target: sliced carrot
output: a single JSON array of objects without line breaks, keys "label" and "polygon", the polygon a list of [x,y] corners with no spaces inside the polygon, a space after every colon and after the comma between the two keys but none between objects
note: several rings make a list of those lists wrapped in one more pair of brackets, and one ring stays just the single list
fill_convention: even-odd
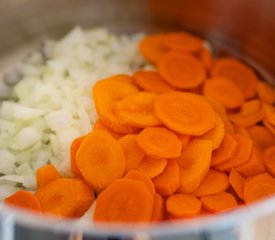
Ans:
[{"label": "sliced carrot", "polygon": [[246,99],[253,98],[256,94],[257,77],[253,70],[245,64],[234,58],[221,58],[217,60],[216,60],[212,69],[211,70],[211,76],[214,77],[225,77],[229,79],[233,82],[240,87]]},{"label": "sliced carrot", "polygon": [[147,156],[145,156],[137,168],[138,172],[139,171],[151,179],[162,173],[164,169],[167,164],[167,160],[165,159],[158,159]]},{"label": "sliced carrot", "polygon": [[179,191],[182,193],[190,193],[196,190],[199,186],[206,175],[209,169],[210,165],[212,150],[212,145],[211,141],[205,140],[193,140],[188,147],[177,160],[180,166],[180,181],[181,185]]},{"label": "sliced carrot", "polygon": [[240,126],[237,124],[233,123],[234,131],[235,134],[240,134],[246,136],[250,138],[250,135],[247,129],[247,128]]},{"label": "sliced carrot", "polygon": [[237,202],[233,195],[225,192],[219,194],[206,196],[200,198],[201,204],[202,202],[202,207],[211,212],[221,212],[230,210],[238,206]]},{"label": "sliced carrot", "polygon": [[105,126],[100,119],[99,120],[98,118],[94,124],[93,130],[104,130],[108,132],[116,139],[120,139],[123,135],[123,134],[118,133]]},{"label": "sliced carrot", "polygon": [[216,166],[218,165],[226,162],[236,154],[238,147],[238,143],[232,135],[225,133],[225,135],[219,148],[214,151],[213,151],[210,165],[212,166]]},{"label": "sliced carrot", "polygon": [[211,169],[210,169],[204,178],[199,186],[193,193],[195,196],[200,197],[208,195],[217,194],[224,192],[229,186],[229,182],[228,177],[226,173],[221,172]]},{"label": "sliced carrot", "polygon": [[190,135],[186,135],[178,134],[177,135],[182,144],[182,149],[186,149],[188,145],[191,141],[192,137]]},{"label": "sliced carrot", "polygon": [[243,176],[247,178],[248,177],[254,176],[265,172],[265,168],[263,159],[262,158],[262,154],[261,150],[254,146],[253,147],[249,160],[245,163],[241,165],[236,167],[236,170]]},{"label": "sliced carrot", "polygon": [[205,81],[206,77],[206,72],[201,62],[191,55],[183,53],[177,52],[169,52],[161,59],[158,66],[159,68],[159,72],[160,76],[164,79],[171,85],[177,88],[184,89],[193,89],[197,87]]},{"label": "sliced carrot", "polygon": [[41,212],[41,206],[39,201],[36,197],[36,196],[29,192],[21,190],[19,190],[10,196],[4,199],[4,203],[8,205],[16,207],[34,211],[39,212]]},{"label": "sliced carrot", "polygon": [[155,158],[174,158],[180,156],[182,148],[182,145],[180,141],[176,135],[171,131],[165,128],[157,127],[146,127],[142,132],[138,134],[136,139],[137,143],[144,152],[149,156]]},{"label": "sliced carrot", "polygon": [[270,104],[274,104],[275,102],[275,90],[274,86],[271,85],[267,83],[262,81],[258,81],[257,84],[257,91],[259,99],[263,100],[265,102]]},{"label": "sliced carrot", "polygon": [[140,92],[126,97],[122,100],[117,103],[116,110],[116,115],[119,121],[123,124],[127,125],[141,128],[161,125],[161,123],[156,117],[154,111],[154,103],[156,96],[156,94],[149,92]]},{"label": "sliced carrot", "polygon": [[205,68],[206,70],[210,70],[212,66],[214,61],[213,62],[213,57],[211,52],[205,47],[204,47],[198,52],[197,57],[201,62]]},{"label": "sliced carrot", "polygon": [[47,214],[50,214],[63,217],[79,217],[85,213],[88,209],[94,200],[95,196],[90,187],[81,180],[78,179],[60,178],[40,188],[35,194],[39,201],[41,205],[42,211]]},{"label": "sliced carrot", "polygon": [[176,89],[170,85],[162,78],[161,77],[157,71],[151,71],[141,70],[134,73],[133,78],[134,82],[142,89],[146,91],[148,91],[156,93],[162,93],[172,91]]},{"label": "sliced carrot", "polygon": [[95,208],[93,220],[97,223],[98,222],[149,222],[151,219],[152,211],[153,207],[154,199],[150,192],[147,188],[142,182],[124,178],[115,181],[108,187],[103,191],[98,196]]},{"label": "sliced carrot", "polygon": [[198,95],[192,93],[180,92],[169,92],[160,95],[156,97],[155,104],[155,111],[156,115],[163,124],[174,131],[181,134],[198,136],[203,134],[210,130],[215,124],[216,120],[216,116],[214,111],[205,99]]},{"label": "sliced carrot", "polygon": [[119,139],[119,142],[121,146],[124,153],[125,158],[126,162],[125,172],[128,172],[129,170],[136,169],[139,165],[144,157],[145,157],[145,153],[139,146],[136,141],[136,134],[129,134]]},{"label": "sliced carrot", "polygon": [[268,122],[269,124],[274,125],[275,125],[275,107],[269,104],[265,103],[262,104],[262,105],[265,116],[264,115],[264,120]]},{"label": "sliced carrot", "polygon": [[260,100],[254,99],[256,100],[251,100],[243,104],[239,113],[235,113],[229,114],[229,119],[233,122],[237,124],[242,127],[247,127],[252,126],[263,120],[265,115],[263,110],[262,109],[262,105]]},{"label": "sliced carrot", "polygon": [[88,184],[94,188],[96,192],[100,192],[115,180],[122,177],[124,173],[125,169],[126,163],[123,151],[121,146],[107,131],[99,130],[95,130],[88,134],[80,146],[78,151],[76,155],[76,163],[79,170],[82,176]]},{"label": "sliced carrot", "polygon": [[195,52],[201,50],[203,46],[203,40],[197,37],[196,36],[186,32],[173,32],[164,35],[162,41],[163,45],[173,50],[187,52]]},{"label": "sliced carrot", "polygon": [[212,149],[214,150],[219,148],[224,137],[225,133],[225,129],[224,124],[221,118],[217,113],[216,116],[216,122],[214,126],[214,127],[204,134],[198,137],[198,139],[206,140],[210,140],[212,143]]},{"label": "sliced carrot", "polygon": [[82,136],[80,137],[79,137],[75,139],[74,140],[71,145],[70,151],[71,159],[71,172],[76,176],[81,177],[81,174],[76,164],[76,154],[82,142],[86,136]]},{"label": "sliced carrot", "polygon": [[163,172],[152,180],[156,188],[157,192],[163,196],[169,196],[176,192],[180,185],[180,172],[179,167],[177,161],[173,159],[169,159],[169,161],[167,161],[167,164]]},{"label": "sliced carrot", "polygon": [[148,35],[144,37],[141,41],[139,45],[139,49],[144,58],[150,62],[154,64],[157,64],[158,62],[163,56],[165,54],[170,50],[163,44],[163,40],[164,34],[151,34],[153,35]]},{"label": "sliced carrot", "polygon": [[251,139],[250,138],[240,134],[235,134],[234,137],[237,140],[238,144],[238,148],[236,154],[231,158],[227,161],[223,163],[216,166],[214,167],[218,170],[223,171],[231,171],[232,168],[245,164],[249,160],[253,147],[253,143]]},{"label": "sliced carrot", "polygon": [[132,83],[132,79],[127,75],[119,74],[121,75],[116,75],[96,82],[93,88],[93,97],[95,105],[96,110],[103,124],[114,131],[118,133],[133,133],[138,131],[138,128],[120,123],[115,113],[115,109],[117,102],[121,100],[127,96],[139,92],[138,88]]},{"label": "sliced carrot", "polygon": [[203,92],[204,95],[209,96],[217,100],[223,106],[228,109],[233,109],[240,106],[244,103],[244,96],[241,90],[238,86],[238,85],[228,79],[224,77],[214,77],[209,79],[204,83]]},{"label": "sliced carrot", "polygon": [[57,170],[53,164],[48,164],[50,165],[46,165],[40,168],[36,171],[36,177],[37,187],[40,188],[57,179],[62,177],[60,173]]},{"label": "sliced carrot", "polygon": [[265,120],[263,122],[265,127],[274,135],[275,135],[275,126],[272,124],[271,124]]},{"label": "sliced carrot", "polygon": [[191,217],[199,215],[199,214],[201,210],[201,202],[194,196],[190,194],[174,194],[168,198],[166,204],[166,208],[167,212],[173,216],[180,218],[181,217]]},{"label": "sliced carrot", "polygon": [[125,175],[125,179],[126,178],[134,180],[143,182],[152,195],[153,197],[156,193],[156,190],[154,185],[152,181],[152,180],[142,173],[136,170],[131,170]]},{"label": "sliced carrot", "polygon": [[240,175],[233,167],[232,169],[229,176],[229,182],[231,186],[232,186],[234,190],[237,194],[240,199],[243,199],[243,194],[244,188],[245,178]]},{"label": "sliced carrot", "polygon": [[274,177],[275,177],[275,146],[272,146],[268,148],[264,151],[263,157],[264,161],[264,164],[268,173]]},{"label": "sliced carrot", "polygon": [[256,126],[251,126],[251,127],[247,129],[251,138],[256,146],[260,148],[262,150],[264,150],[269,147],[275,145],[275,137],[267,128],[263,126],[255,125]]},{"label": "sliced carrot", "polygon": [[154,196],[154,203],[152,212],[151,221],[154,222],[159,222],[163,220],[164,216],[165,203],[164,200],[161,195],[156,193]]},{"label": "sliced carrot", "polygon": [[267,173],[262,173],[264,174],[257,175],[250,178],[245,181],[243,198],[245,202],[246,203],[250,203],[254,201],[259,200],[265,197],[275,194],[275,179]]}]

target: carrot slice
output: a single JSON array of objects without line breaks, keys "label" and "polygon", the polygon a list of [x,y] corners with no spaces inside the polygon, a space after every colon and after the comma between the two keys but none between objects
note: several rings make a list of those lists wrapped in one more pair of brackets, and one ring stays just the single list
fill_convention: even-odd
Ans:
[{"label": "carrot slice", "polygon": [[180,184],[180,172],[179,167],[177,161],[173,159],[169,159],[169,161],[167,161],[167,164],[163,172],[154,178],[152,180],[156,188],[157,192],[163,196],[169,196],[173,194],[179,188]]},{"label": "carrot slice", "polygon": [[233,167],[232,169],[229,176],[229,182],[231,186],[232,186],[234,190],[237,194],[240,199],[243,199],[243,194],[244,188],[245,178],[240,175]]},{"label": "carrot slice", "polygon": [[195,52],[200,50],[203,46],[203,40],[197,37],[196,36],[186,32],[174,32],[166,34],[165,34],[162,39],[162,43],[167,47],[173,50],[187,52]]},{"label": "carrot slice", "polygon": [[262,173],[264,174],[257,175],[250,178],[245,181],[243,198],[245,202],[246,203],[250,203],[254,201],[262,199],[262,198],[267,197],[273,194],[275,194],[275,179],[267,173]]},{"label": "carrot slice", "polygon": [[146,91],[148,91],[156,93],[162,93],[171,91],[175,90],[174,87],[173,87],[170,85],[162,78],[161,77],[157,71],[148,71],[142,70],[134,73],[133,78],[134,81],[136,85],[137,85],[142,89]]},{"label": "carrot slice", "polygon": [[275,145],[275,137],[267,128],[263,126],[255,125],[256,126],[251,126],[251,127],[247,129],[251,138],[256,146],[260,148],[262,150],[264,150],[269,147]]},{"label": "carrot slice", "polygon": [[275,126],[272,124],[271,124],[265,120],[263,122],[265,127],[273,134],[275,135]]},{"label": "carrot slice", "polygon": [[235,134],[234,137],[237,140],[238,144],[238,148],[236,154],[231,158],[227,161],[217,166],[215,166],[216,169],[222,171],[231,171],[232,168],[245,164],[249,160],[253,147],[253,143],[251,139],[250,138],[240,134]]},{"label": "carrot slice", "polygon": [[220,146],[225,134],[225,129],[224,124],[220,116],[216,114],[216,123],[214,126],[214,127],[204,134],[198,137],[198,139],[206,140],[210,140],[212,143],[212,149],[214,150],[219,148],[219,146]]},{"label": "carrot slice", "polygon": [[211,76],[214,77],[225,77],[229,79],[233,82],[240,87],[246,99],[253,98],[256,94],[257,77],[253,70],[249,67],[238,60],[233,58],[221,58],[217,60],[216,60],[212,69],[211,70]]},{"label": "carrot slice", "polygon": [[118,142],[119,142],[121,146],[124,153],[125,158],[126,162],[125,172],[127,172],[130,170],[135,169],[138,167],[142,160],[145,156],[145,152],[140,148],[136,141],[136,134],[128,134],[121,138],[120,138]]},{"label": "carrot slice", "polygon": [[210,70],[212,66],[214,61],[213,62],[213,57],[211,52],[205,47],[204,47],[198,52],[197,56],[198,58],[201,62],[205,68],[206,70]]},{"label": "carrot slice", "polygon": [[154,222],[158,222],[162,220],[163,220],[164,216],[165,203],[164,200],[161,195],[156,193],[154,196],[154,203],[152,212],[151,221]]},{"label": "carrot slice", "polygon": [[214,77],[209,79],[204,83],[203,92],[204,95],[209,96],[217,100],[223,106],[228,109],[232,109],[241,106],[244,102],[244,96],[241,90],[238,86],[238,85],[228,79],[224,77]]},{"label": "carrot slice", "polygon": [[78,177],[81,177],[81,174],[76,164],[76,154],[82,142],[86,136],[82,136],[80,137],[79,137],[75,139],[74,140],[71,145],[70,151],[71,159],[71,171],[73,174],[74,175]]},{"label": "carrot slice", "polygon": [[40,188],[35,194],[39,201],[41,205],[42,211],[45,213],[63,217],[79,217],[85,213],[88,209],[94,200],[95,196],[90,187],[81,180],[78,179],[60,178]]},{"label": "carrot slice", "polygon": [[243,176],[247,178],[248,177],[249,177],[260,174],[265,172],[265,168],[264,163],[262,158],[262,154],[261,150],[254,146],[251,153],[249,160],[245,163],[237,167],[236,168],[237,171]]},{"label": "carrot slice", "polygon": [[171,85],[177,88],[184,89],[193,89],[197,87],[205,81],[206,77],[206,72],[201,62],[199,62],[196,58],[191,55],[178,52],[169,52],[160,60],[159,65],[159,72],[160,76],[164,79]]},{"label": "carrot slice", "polygon": [[151,179],[162,173],[164,169],[167,164],[167,160],[165,159],[158,159],[147,156],[145,156],[137,168],[138,172],[139,171]]},{"label": "carrot slice", "polygon": [[118,133],[105,126],[100,119],[99,120],[98,118],[94,124],[93,130],[104,130],[108,132],[116,139],[120,139],[123,135],[123,134]]},{"label": "carrot slice", "polygon": [[257,84],[257,91],[259,99],[263,100],[265,102],[270,104],[274,104],[275,102],[275,91],[274,86],[271,85],[267,83],[262,81],[258,81]]},{"label": "carrot slice", "polygon": [[264,151],[264,164],[268,173],[274,177],[275,177],[275,146],[272,146],[268,148]]},{"label": "carrot slice", "polygon": [[202,203],[202,207],[211,212],[221,212],[230,210],[238,206],[237,202],[233,195],[225,192],[222,193],[214,195],[205,196],[200,199],[201,203]]},{"label": "carrot slice", "polygon": [[238,147],[238,143],[232,135],[225,133],[225,135],[223,139],[219,148],[214,151],[213,151],[210,165],[212,166],[216,166],[223,163],[227,161],[235,155],[237,151]]},{"label": "carrot slice", "polygon": [[229,182],[228,177],[225,173],[210,169],[204,178],[199,186],[193,193],[195,196],[200,197],[208,195],[217,194],[224,192],[229,186]]},{"label": "carrot slice", "polygon": [[167,53],[170,50],[163,44],[163,40],[164,34],[155,34],[151,35],[148,35],[144,37],[141,41],[139,45],[139,49],[144,58],[150,62],[154,64],[157,64],[159,60],[163,57],[163,55]]},{"label": "carrot slice", "polygon": [[201,202],[194,196],[190,194],[174,194],[167,199],[166,205],[166,209],[169,214],[178,218],[185,217],[192,217],[200,214],[201,208]]},{"label": "carrot slice", "polygon": [[269,124],[274,125],[275,125],[275,107],[272,106],[272,105],[265,103],[262,104],[262,105],[265,116],[264,115],[264,120],[268,122]]},{"label": "carrot slice", "polygon": [[160,95],[156,97],[155,104],[155,111],[156,115],[163,124],[174,131],[181,134],[189,135],[193,135],[197,136],[205,133],[214,127],[216,120],[216,116],[214,111],[210,105],[200,96],[192,93],[180,92],[169,92]]},{"label": "carrot slice", "polygon": [[240,134],[246,136],[250,138],[249,132],[248,132],[247,128],[240,126],[237,124],[233,123],[234,131],[235,134]]},{"label": "carrot slice", "polygon": [[36,196],[29,192],[21,190],[19,190],[10,196],[4,199],[4,203],[8,205],[34,211],[39,212],[41,212],[41,208],[39,200],[36,197]]},{"label": "carrot slice", "polygon": [[211,141],[205,140],[193,140],[188,147],[177,160],[180,166],[180,179],[181,185],[179,191],[182,193],[190,193],[197,189],[206,175],[209,169],[210,165],[212,150],[212,145]]},{"label": "carrot slice", "polygon": [[138,131],[138,128],[120,123],[115,113],[115,109],[117,102],[121,100],[127,96],[139,92],[138,88],[132,83],[132,79],[129,76],[121,74],[122,75],[116,75],[96,82],[93,88],[93,97],[95,105],[96,110],[103,124],[114,131],[118,133],[133,133]]},{"label": "carrot slice", "polygon": [[151,219],[152,211],[153,207],[154,199],[150,192],[142,182],[123,178],[125,179],[119,179],[114,182],[102,192],[100,194],[97,199],[93,218],[95,222],[149,222]]},{"label": "carrot slice", "polygon": [[46,165],[40,168],[36,171],[36,177],[37,187],[40,188],[57,179],[62,177],[60,173],[57,170],[53,164],[48,164],[50,165]]},{"label": "carrot slice", "polygon": [[136,139],[137,143],[144,152],[149,156],[155,158],[174,158],[180,156],[182,148],[182,145],[180,141],[176,135],[171,131],[167,129],[159,127],[146,127],[142,132],[138,134]]},{"label": "carrot slice", "polygon": [[263,109],[262,111],[262,106],[261,101],[256,99],[257,100],[251,100],[243,104],[239,113],[237,113],[229,114],[229,119],[233,122],[237,124],[242,127],[247,127],[252,126],[263,120],[265,115]]},{"label": "carrot slice", "polygon": [[79,170],[82,176],[88,184],[94,188],[96,192],[100,192],[115,180],[122,177],[124,173],[125,169],[126,163],[123,151],[121,146],[107,131],[97,130],[88,134],[80,146],[78,151],[76,155],[76,163]]},{"label": "carrot slice", "polygon": [[152,180],[142,173],[136,170],[131,170],[125,175],[125,179],[126,178],[134,180],[143,182],[146,186],[152,195],[153,197],[156,193],[156,190],[154,185],[152,181]]},{"label": "carrot slice", "polygon": [[156,94],[149,92],[140,92],[126,97],[122,100],[117,103],[116,110],[116,114],[119,121],[123,124],[141,128],[161,125],[161,123],[156,117],[154,111],[154,103],[156,96]]},{"label": "carrot slice", "polygon": [[186,149],[189,144],[191,141],[192,137],[190,135],[186,135],[178,134],[177,135],[182,144],[182,149]]}]

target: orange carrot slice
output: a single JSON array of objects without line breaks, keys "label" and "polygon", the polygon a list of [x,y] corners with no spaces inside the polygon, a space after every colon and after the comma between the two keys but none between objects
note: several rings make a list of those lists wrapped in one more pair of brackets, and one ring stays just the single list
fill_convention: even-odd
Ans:
[{"label": "orange carrot slice", "polygon": [[224,192],[229,186],[229,182],[227,174],[225,173],[210,169],[204,178],[199,186],[193,193],[195,196],[200,197],[208,195],[217,194]]},{"label": "orange carrot slice", "polygon": [[229,176],[229,182],[231,186],[232,186],[234,190],[237,194],[240,199],[243,199],[243,194],[244,188],[245,178],[243,178],[233,167],[232,169]]},{"label": "orange carrot slice", "polygon": [[211,166],[216,166],[220,164],[224,163],[234,156],[236,154],[238,147],[238,143],[232,135],[225,133],[225,135],[219,148],[214,151],[213,150],[211,161]]},{"label": "orange carrot slice", "polygon": [[123,134],[118,133],[105,126],[100,119],[97,119],[94,125],[93,130],[104,130],[108,132],[116,139],[120,139],[123,135]]},{"label": "orange carrot slice", "polygon": [[180,185],[180,172],[179,167],[177,161],[173,159],[169,159],[169,161],[167,161],[167,164],[163,172],[157,176],[152,180],[156,188],[157,192],[163,196],[169,196],[176,192]]},{"label": "orange carrot slice", "polygon": [[233,195],[225,192],[220,194],[205,196],[200,199],[200,200],[202,204],[202,207],[211,212],[221,212],[230,210],[238,206],[237,202]]},{"label": "orange carrot slice", "polygon": [[125,157],[126,163],[125,172],[128,172],[129,170],[136,169],[139,165],[144,157],[145,157],[145,153],[139,146],[136,141],[136,134],[128,134],[121,138],[120,138],[118,142],[119,142],[121,146]]},{"label": "orange carrot slice", "polygon": [[150,62],[154,64],[157,64],[158,62],[169,49],[163,44],[163,40],[164,34],[155,34],[153,35],[149,35],[143,38],[140,43],[139,48],[140,51],[144,58]]},{"label": "orange carrot slice", "polygon": [[80,146],[78,151],[76,155],[76,163],[79,170],[82,176],[88,184],[94,188],[96,192],[100,192],[115,180],[122,177],[124,173],[125,169],[126,163],[123,151],[121,146],[107,131],[97,130],[88,134]]},{"label": "orange carrot slice", "polygon": [[252,151],[253,145],[253,143],[251,139],[250,138],[240,134],[235,134],[234,137],[237,140],[238,144],[238,148],[236,154],[231,158],[227,161],[217,166],[215,166],[216,169],[222,171],[229,171],[234,167],[236,167],[245,164],[249,159]]},{"label": "orange carrot slice", "polygon": [[235,134],[240,134],[246,136],[250,138],[249,132],[248,132],[247,128],[239,126],[238,124],[233,123],[234,131]]},{"label": "orange carrot slice", "polygon": [[272,146],[270,147],[265,150],[263,155],[264,159],[264,164],[268,173],[274,177],[275,177],[275,146]]},{"label": "orange carrot slice", "polygon": [[149,92],[138,92],[140,93],[133,94],[124,98],[123,100],[119,101],[116,107],[116,114],[119,121],[123,124],[141,128],[161,125],[161,123],[156,117],[154,111],[154,103],[156,96],[156,94]]},{"label": "orange carrot slice", "polygon": [[159,221],[163,220],[164,216],[165,203],[164,200],[161,195],[156,193],[154,197],[154,203],[152,212],[151,221],[154,222],[161,222]]},{"label": "orange carrot slice", "polygon": [[197,57],[201,62],[205,68],[206,70],[210,70],[212,66],[214,61],[213,62],[213,58],[212,53],[206,48],[204,47],[198,52]]},{"label": "orange carrot slice", "polygon": [[262,81],[258,81],[257,84],[257,91],[259,99],[263,100],[265,102],[270,104],[274,104],[275,102],[275,91],[274,86],[271,85],[267,83]]},{"label": "orange carrot slice", "polygon": [[193,135],[197,136],[205,133],[214,127],[216,120],[216,116],[214,111],[210,105],[200,96],[192,93],[178,92],[170,92],[159,95],[156,99],[155,104],[155,111],[156,115],[163,124],[174,131],[181,134],[189,135]]},{"label": "orange carrot slice", "polygon": [[116,75],[96,82],[93,88],[93,96],[96,110],[103,124],[114,131],[118,133],[132,133],[137,132],[138,129],[132,126],[127,125],[120,123],[115,113],[115,109],[117,102],[121,100],[127,96],[139,92],[138,88],[132,83],[132,79],[129,76],[121,74],[122,75]]},{"label": "orange carrot slice", "polygon": [[4,203],[8,205],[12,206],[29,210],[39,212],[41,212],[41,208],[39,200],[36,197],[36,196],[29,192],[21,190],[19,190],[10,196],[4,199]]},{"label": "orange carrot slice", "polygon": [[202,64],[196,58],[191,55],[178,52],[169,52],[160,60],[159,65],[159,70],[160,76],[164,79],[171,85],[177,88],[184,89],[193,89],[197,87],[205,81],[206,77],[206,72]]},{"label": "orange carrot slice", "polygon": [[232,109],[241,106],[244,102],[244,96],[241,90],[238,86],[238,85],[228,79],[224,77],[215,77],[209,79],[204,83],[203,94],[207,96],[209,96],[217,100],[223,106],[228,109]]},{"label": "orange carrot slice", "polygon": [[178,134],[177,135],[182,144],[182,149],[186,149],[189,144],[191,141],[192,137],[190,135],[186,135]]},{"label": "orange carrot slice", "polygon": [[182,145],[180,141],[176,135],[171,131],[165,128],[157,127],[146,127],[142,132],[138,134],[136,139],[137,143],[144,152],[149,156],[155,158],[174,158],[180,156],[182,148]]},{"label": "orange carrot slice", "polygon": [[267,173],[262,173],[264,174],[257,175],[250,178],[245,181],[243,198],[245,202],[246,203],[250,203],[254,201],[259,200],[265,197],[275,194],[275,179]]},{"label": "orange carrot slice", "polygon": [[264,120],[268,122],[269,124],[274,125],[275,125],[275,107],[272,106],[272,105],[265,103],[262,104],[262,105],[265,116],[264,115]]},{"label": "orange carrot slice", "polygon": [[229,79],[233,82],[240,87],[246,99],[253,98],[256,94],[257,77],[253,70],[249,67],[236,59],[232,58],[221,58],[217,60],[216,60],[213,67],[211,71],[211,76],[214,77],[225,77]]},{"label": "orange carrot slice", "polygon": [[212,150],[212,145],[211,141],[205,140],[193,140],[188,147],[177,160],[180,165],[180,169],[181,185],[179,191],[182,193],[190,193],[197,189],[206,175],[209,169],[210,165]]},{"label": "orange carrot slice", "polygon": [[162,93],[171,91],[175,90],[174,87],[173,87],[170,85],[162,78],[161,77],[157,71],[148,71],[142,70],[134,73],[133,78],[134,81],[136,85],[137,85],[142,89],[146,91],[148,91],[156,93]]},{"label": "orange carrot slice", "polygon": [[275,135],[275,126],[272,124],[271,124],[265,120],[263,122],[265,127],[273,134]]},{"label": "orange carrot slice", "polygon": [[203,46],[203,40],[199,38],[194,35],[190,34],[186,32],[173,32],[171,33],[165,34],[162,39],[162,43],[167,47],[173,50],[187,52],[195,52],[200,50]]},{"label": "orange carrot slice", "polygon": [[165,159],[158,159],[147,156],[145,156],[137,168],[138,172],[139,171],[151,179],[162,173],[167,163],[167,160]]},{"label": "orange carrot slice", "polygon": [[201,208],[201,202],[194,196],[190,194],[174,194],[167,199],[166,205],[166,209],[169,214],[178,218],[185,217],[193,217],[200,214]]},{"label": "orange carrot slice", "polygon": [[48,164],[50,165],[46,165],[40,168],[36,171],[36,177],[37,187],[40,188],[57,179],[62,177],[60,173],[57,170],[53,164]]},{"label": "orange carrot slice", "polygon": [[247,129],[251,138],[256,146],[260,148],[262,150],[264,150],[269,147],[275,145],[275,137],[267,128],[263,126],[255,125],[256,126],[252,126]]},{"label": "orange carrot slice", "polygon": [[81,177],[81,174],[76,164],[76,154],[82,142],[86,136],[82,136],[80,137],[79,137],[75,139],[74,140],[71,145],[70,151],[71,159],[71,172],[76,176]]}]

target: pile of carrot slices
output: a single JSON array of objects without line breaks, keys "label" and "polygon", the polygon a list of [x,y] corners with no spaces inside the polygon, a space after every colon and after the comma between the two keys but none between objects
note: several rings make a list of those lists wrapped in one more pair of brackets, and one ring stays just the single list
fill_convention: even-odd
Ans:
[{"label": "pile of carrot slices", "polygon": [[90,133],[74,140],[71,146],[71,169],[73,177],[62,177],[51,164],[36,171],[38,189],[35,195],[21,190],[5,200],[6,203],[61,217],[81,217],[96,198],[96,203],[93,218],[94,222],[157,222],[167,220],[183,219],[203,215],[228,211],[271,195],[275,193],[275,89],[256,75],[253,69],[234,57],[214,58],[202,39],[185,32],[149,35],[140,42],[140,53],[157,68],[153,71],[138,70],[131,76],[120,74],[98,81],[92,89],[92,95],[99,118]]}]

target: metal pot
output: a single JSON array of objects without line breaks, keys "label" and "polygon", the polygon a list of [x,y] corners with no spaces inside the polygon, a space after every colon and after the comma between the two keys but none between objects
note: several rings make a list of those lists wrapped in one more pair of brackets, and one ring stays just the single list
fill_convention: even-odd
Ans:
[{"label": "metal pot", "polygon": [[[213,44],[217,53],[228,52],[242,58],[257,69],[259,76],[268,81],[274,82],[275,70],[275,22],[272,17],[275,10],[275,2],[271,0],[258,1],[254,0],[231,1],[221,0],[147,0],[57,0],[0,0],[0,73],[3,73],[6,68],[11,67],[28,52],[39,45],[44,38],[59,38],[74,26],[79,25],[85,27],[104,26],[116,32],[132,32],[143,31],[147,32],[169,30],[185,29],[207,38]],[[152,226],[142,226],[136,227],[127,225],[111,226],[95,226],[91,224],[71,221],[58,221],[54,219],[48,219],[12,209],[0,205],[0,240],[27,239],[79,239],[82,234],[84,239],[154,239],[231,240],[275,239],[274,231],[272,227],[272,217],[275,221],[275,198],[271,198],[248,207],[238,209],[232,212],[210,217],[185,221],[171,224],[159,224]],[[0,93],[3,98],[8,90]]]}]

